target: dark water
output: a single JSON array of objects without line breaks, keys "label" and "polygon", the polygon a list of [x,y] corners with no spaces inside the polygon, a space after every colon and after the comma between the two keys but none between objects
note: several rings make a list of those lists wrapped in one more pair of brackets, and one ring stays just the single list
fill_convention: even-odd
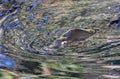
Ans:
[{"label": "dark water", "polygon": [[[114,15],[119,15],[120,6],[117,0],[101,0],[103,1],[95,0],[90,0],[92,1],[86,0],[87,1],[81,0],[64,0],[66,1],[58,0],[21,0],[17,1],[11,0],[1,0],[0,3],[0,79],[120,79],[120,42],[119,34],[120,34],[119,24],[110,26],[112,27],[106,27],[107,24]],[[52,44],[54,40],[58,39],[65,32],[73,28],[79,28],[83,29],[87,28],[90,29],[94,29],[96,28],[100,30],[82,44],[74,46],[70,45],[63,48],[55,49],[57,50],[45,51],[43,48],[48,46]],[[70,34],[65,34],[68,36]],[[73,42],[73,44],[77,42]]]}]

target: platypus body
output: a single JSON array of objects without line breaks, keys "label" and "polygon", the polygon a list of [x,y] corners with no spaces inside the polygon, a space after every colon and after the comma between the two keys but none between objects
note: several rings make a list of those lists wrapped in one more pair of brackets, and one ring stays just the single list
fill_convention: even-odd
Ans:
[{"label": "platypus body", "polygon": [[95,34],[95,30],[93,33],[93,31],[89,32],[81,29],[74,29],[67,32],[67,33],[63,35],[63,37],[67,37],[63,40],[72,42],[75,41],[83,41],[88,38],[94,34]]},{"label": "platypus body", "polygon": [[70,30],[64,34],[59,38],[53,42],[53,44],[49,47],[56,48],[60,48],[65,46],[63,45],[67,45],[75,41],[81,42],[84,41],[97,32],[95,31],[91,31],[89,32],[85,30],[81,29],[74,29]]}]

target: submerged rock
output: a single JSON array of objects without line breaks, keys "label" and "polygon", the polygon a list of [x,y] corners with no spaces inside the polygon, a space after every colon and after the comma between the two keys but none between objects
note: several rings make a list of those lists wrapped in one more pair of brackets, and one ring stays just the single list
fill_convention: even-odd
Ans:
[{"label": "submerged rock", "polygon": [[16,66],[16,62],[11,58],[2,54],[0,54],[0,67],[15,68]]}]

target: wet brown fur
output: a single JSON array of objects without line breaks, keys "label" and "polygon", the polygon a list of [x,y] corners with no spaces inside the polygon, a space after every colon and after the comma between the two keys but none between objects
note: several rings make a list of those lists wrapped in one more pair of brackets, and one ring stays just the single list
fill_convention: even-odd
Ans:
[{"label": "wet brown fur", "polygon": [[83,41],[90,37],[91,36],[97,32],[90,32],[80,29],[72,29],[74,30],[69,30],[71,31],[71,35],[68,37],[61,40],[66,41],[72,41],[70,42],[77,41]]},{"label": "wet brown fur", "polygon": [[[64,37],[64,34],[59,38],[57,40],[54,40],[58,42],[54,42],[54,44],[53,47],[55,47],[55,48],[57,47],[58,49],[59,47],[63,47],[62,44],[61,44],[62,42],[66,42],[65,45],[68,45],[71,44],[72,42],[77,41],[77,42],[82,42],[84,41],[96,33],[96,29],[95,32],[89,32],[85,30],[82,30],[82,29],[73,29],[68,31],[68,32],[66,32],[65,34],[71,31],[71,33],[69,37]],[[59,43],[58,43],[59,42]]]}]

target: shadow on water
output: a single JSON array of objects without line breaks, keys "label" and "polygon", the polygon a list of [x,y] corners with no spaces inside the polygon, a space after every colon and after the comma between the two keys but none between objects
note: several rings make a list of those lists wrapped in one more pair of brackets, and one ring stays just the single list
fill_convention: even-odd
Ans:
[{"label": "shadow on water", "polygon": [[[26,73],[37,74],[35,75],[40,74],[43,72],[41,72],[42,70],[40,67],[40,63],[39,62],[27,61],[20,61],[19,66],[20,64],[20,68],[18,65],[18,68],[16,70],[22,73]],[[40,71],[37,71],[38,70]]]}]

